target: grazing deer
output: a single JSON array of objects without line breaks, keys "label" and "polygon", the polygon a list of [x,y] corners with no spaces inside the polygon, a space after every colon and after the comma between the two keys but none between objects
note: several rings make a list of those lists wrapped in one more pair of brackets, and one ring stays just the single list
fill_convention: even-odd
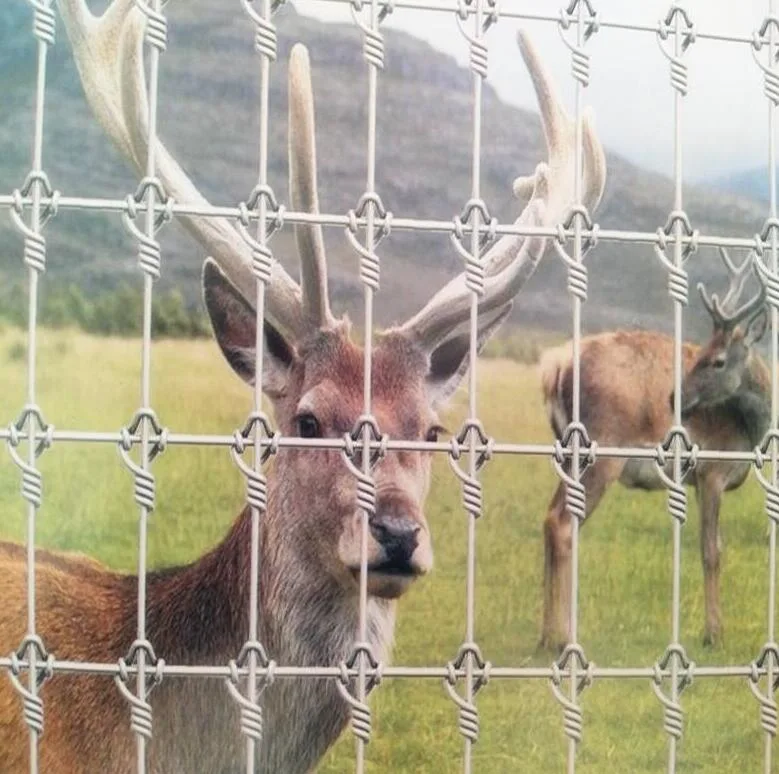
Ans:
[{"label": "grazing deer", "polygon": [[[719,251],[731,276],[730,288],[721,302],[715,294],[711,299],[701,283],[697,286],[713,323],[713,334],[706,345],[683,344],[682,421],[693,443],[704,449],[751,450],[761,441],[770,424],[769,371],[752,346],[765,332],[766,318],[764,289],[739,308],[735,308],[753,264],[751,256],[737,269],[724,250]],[[673,423],[673,338],[654,331],[615,331],[584,338],[581,343],[581,418],[591,438],[604,446],[653,447],[663,440]],[[722,629],[719,596],[720,551],[719,514],[722,493],[741,486],[750,471],[747,462],[699,461],[684,480],[695,487],[701,522],[700,540],[705,592],[705,644],[718,642]],[[565,504],[565,485],[561,481],[550,504],[544,527],[545,560],[544,577],[544,607],[541,646],[555,649],[567,643],[569,634],[571,527]],[[594,511],[609,485],[618,480],[627,487],[651,490],[664,488],[654,461],[599,458],[584,472],[581,479],[586,488],[586,517]],[[543,397],[554,433],[560,438],[572,415],[572,352],[569,344],[544,352],[540,366]]]},{"label": "grazing deer", "polygon": [[[269,504],[261,520],[259,636],[270,657],[282,665],[333,666],[348,658],[358,633],[361,517],[356,505],[356,481],[338,451],[282,449],[268,478]],[[295,225],[302,288],[276,263],[266,291],[262,387],[272,404],[279,430],[286,436],[340,438],[354,427],[363,410],[363,354],[351,340],[348,322],[330,313],[321,226],[310,223]],[[248,509],[241,514],[222,543],[192,564],[147,574],[147,635],[158,657],[175,664],[225,664],[236,656],[248,637],[251,516]],[[413,318],[377,337],[373,355],[372,406],[381,430],[393,438],[434,440],[438,432],[437,408],[453,392],[467,369],[471,294],[462,274],[443,288]],[[40,550],[37,554],[37,630],[49,652],[64,660],[113,663],[127,654],[135,636],[137,577],[113,572],[94,562]],[[147,106],[143,63],[143,17],[132,0],[116,0],[101,18],[91,15],[84,0],[58,0],[89,105],[116,146],[143,176],[148,147]],[[423,508],[430,477],[430,453],[388,452],[373,470],[378,502],[368,524],[368,640],[376,659],[387,660],[393,634],[396,601],[432,564],[431,542]],[[136,769],[127,703],[104,677],[54,674],[42,686],[47,723],[40,742],[40,770],[62,774],[126,773]],[[155,716],[147,769],[158,774],[238,772],[245,764],[236,706],[221,680],[168,678],[150,694]],[[210,255],[203,269],[203,292],[216,338],[227,362],[249,384],[255,377],[255,284],[247,245],[229,220],[188,215],[180,219]],[[259,771],[269,774],[308,773],[344,728],[349,710],[334,680],[279,679],[263,693],[264,731],[259,751]],[[563,219],[573,203],[575,125],[562,108],[530,42],[521,35],[519,43],[538,96],[550,159],[530,177],[517,180],[515,190],[530,197],[516,224],[547,227]],[[478,339],[482,345],[508,315],[515,297],[545,252],[545,237],[507,235],[484,254],[485,288],[478,310]],[[318,213],[313,104],[307,51],[296,45],[289,63],[290,198],[294,210]],[[0,653],[10,653],[25,637],[25,557],[20,546],[0,543]],[[0,674],[0,770],[14,774],[27,770],[27,736],[18,695]],[[584,122],[583,203],[594,211],[605,184],[605,158],[588,117]],[[168,194],[181,203],[208,205],[163,145],[156,145],[157,172]]]}]

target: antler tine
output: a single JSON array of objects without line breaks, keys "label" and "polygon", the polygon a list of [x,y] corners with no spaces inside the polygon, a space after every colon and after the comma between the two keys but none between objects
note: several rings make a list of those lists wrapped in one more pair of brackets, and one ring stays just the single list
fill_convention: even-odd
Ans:
[{"label": "antler tine", "polygon": [[[288,76],[289,102],[289,182],[291,203],[294,209],[314,214],[319,212],[316,163],[314,104],[308,50],[301,44],[296,44],[291,51]],[[327,268],[322,229],[320,224],[297,224],[295,228],[296,239],[301,265],[301,277],[303,308],[313,326],[321,328],[333,327],[335,321],[329,308]]]},{"label": "antler tine", "polygon": [[724,265],[730,276],[730,284],[725,296],[722,300],[722,307],[728,309],[737,302],[742,292],[752,267],[752,254],[750,253],[740,266],[736,266],[731,259],[727,251],[724,247],[719,247],[719,252]]},{"label": "antler tine", "polygon": [[711,317],[715,327],[719,327],[724,324],[719,309],[719,305],[717,302],[716,307],[714,302],[718,300],[716,294],[711,299],[703,283],[699,281],[697,288],[705,308]]},{"label": "antler tine", "polygon": [[[531,41],[522,31],[518,37],[519,48],[530,73],[540,108],[542,124],[549,154],[548,163],[539,163],[533,176],[518,178],[514,184],[514,193],[520,199],[529,197],[529,201],[514,225],[543,227],[560,223],[575,202],[574,187],[576,176],[576,125],[563,108],[551,81]],[[544,237],[507,235],[500,239],[484,256],[485,287],[479,305],[480,319],[493,319],[506,312],[518,292],[534,271],[544,253],[548,239]],[[401,329],[417,339],[426,348],[433,347],[457,327],[468,320],[471,298],[464,275],[460,275],[438,292],[422,310],[404,324]],[[582,118],[582,204],[593,212],[600,201],[605,184],[606,166],[604,152],[595,132],[592,113],[586,110]]]},{"label": "antler tine", "polygon": [[729,328],[735,327],[745,320],[749,320],[761,312],[766,300],[766,290],[765,286],[761,281],[759,291],[755,296],[746,302],[738,309],[730,314],[724,312],[720,303],[716,296],[713,297],[712,301],[723,325]]},{"label": "antler tine", "polygon": [[[84,0],[57,0],[64,21],[88,104],[101,125],[122,155],[132,164],[139,175],[144,176],[149,145],[148,126],[148,106],[143,54],[144,14],[135,7],[135,0],[115,0],[101,16],[92,15]],[[252,256],[249,247],[229,220],[182,214],[179,219],[192,236],[207,250],[250,305],[254,306],[256,281],[251,268]],[[274,262],[266,292],[266,315],[281,333],[295,340],[306,334],[310,328],[308,317],[303,310],[300,289],[279,263]],[[168,195],[178,202],[194,205],[200,210],[210,205],[158,139],[154,149],[156,172]]]}]

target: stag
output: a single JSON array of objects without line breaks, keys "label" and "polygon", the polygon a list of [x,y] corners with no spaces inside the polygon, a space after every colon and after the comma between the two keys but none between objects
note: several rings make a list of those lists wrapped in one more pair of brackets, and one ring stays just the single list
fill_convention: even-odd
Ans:
[{"label": "stag", "polygon": [[[261,519],[259,636],[270,657],[281,665],[333,666],[348,658],[358,633],[362,518],[356,506],[356,481],[340,452],[298,448],[280,451],[268,479],[268,506]],[[276,263],[266,290],[262,385],[283,436],[338,439],[354,427],[363,410],[363,354],[351,338],[348,321],[331,313],[321,226],[309,222],[295,226],[301,287]],[[170,664],[226,664],[239,653],[248,636],[251,515],[246,508],[220,544],[192,564],[147,574],[147,635],[158,657]],[[462,274],[446,285],[414,316],[377,337],[373,354],[372,407],[381,430],[394,438],[435,440],[440,427],[436,413],[456,388],[467,368],[471,295]],[[83,0],[58,0],[89,105],[118,150],[143,176],[149,140],[143,54],[144,18],[132,0],[118,0],[100,17],[93,16]],[[37,551],[37,630],[49,652],[64,660],[111,663],[125,656],[135,637],[137,577],[114,572],[88,559]],[[375,467],[376,507],[369,520],[367,629],[370,648],[380,662],[389,658],[397,600],[432,564],[431,540],[423,509],[430,476],[430,453],[389,451]],[[136,770],[126,702],[103,678],[55,673],[42,686],[47,723],[40,741],[40,770],[69,774]],[[155,727],[148,749],[149,770],[162,774],[185,772],[237,772],[245,764],[236,704],[220,680],[166,679],[150,693]],[[231,368],[247,383],[255,380],[256,291],[249,249],[230,220],[185,215],[179,219],[208,254],[202,276],[204,298],[218,345]],[[259,751],[259,772],[301,774],[310,771],[347,723],[348,708],[334,680],[278,679],[263,692],[264,732]],[[515,223],[528,227],[548,227],[563,220],[574,201],[576,127],[561,106],[530,41],[522,35],[518,41],[538,98],[549,157],[530,177],[517,179],[515,190],[529,199]],[[484,253],[485,289],[478,306],[478,339],[482,345],[508,315],[517,294],[544,254],[547,239],[541,236],[506,235]],[[307,50],[298,44],[291,52],[289,66],[290,203],[294,210],[318,214],[313,103]],[[21,546],[0,543],[0,652],[10,653],[25,637],[25,562]],[[0,744],[3,772],[27,771],[26,733],[18,698],[7,679],[0,681]],[[605,184],[605,159],[588,114],[583,124],[583,204],[594,211]],[[167,193],[180,203],[208,205],[173,157],[157,143],[157,173]]]},{"label": "stag", "polygon": [[[764,334],[766,321],[764,288],[741,306],[737,306],[753,265],[752,255],[737,268],[723,248],[719,251],[731,278],[725,298],[710,297],[702,283],[697,286],[713,324],[712,338],[704,345],[683,344],[682,420],[692,442],[704,449],[751,450],[760,443],[770,423],[769,372],[753,346]],[[628,447],[653,447],[663,440],[673,423],[673,338],[659,332],[634,330],[609,332],[584,338],[581,343],[581,419],[592,438],[602,445]],[[721,541],[719,525],[720,502],[723,492],[738,488],[748,476],[749,464],[741,462],[700,460],[688,474],[685,482],[695,487],[700,517],[700,546],[704,577],[705,615],[704,644],[715,644],[722,635],[719,589]],[[552,499],[544,525],[544,603],[541,646],[555,649],[567,644],[569,635],[571,564],[571,522],[565,503],[565,484],[560,482]],[[586,488],[586,518],[595,510],[608,487],[617,480],[627,487],[653,491],[665,487],[654,461],[599,458],[584,471],[581,479]],[[554,433],[560,438],[572,418],[572,350],[569,344],[545,352],[540,365],[543,397]]]}]

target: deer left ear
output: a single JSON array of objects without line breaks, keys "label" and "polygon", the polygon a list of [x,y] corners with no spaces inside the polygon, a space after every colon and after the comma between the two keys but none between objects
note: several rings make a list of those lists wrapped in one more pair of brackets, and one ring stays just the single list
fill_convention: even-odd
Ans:
[{"label": "deer left ear", "polygon": [[749,321],[744,338],[744,342],[747,346],[751,346],[761,340],[767,330],[768,322],[768,311],[765,306],[758,314]]},{"label": "deer left ear", "polygon": [[[430,365],[426,380],[430,403],[435,407],[447,401],[458,387],[468,369],[469,363],[470,335],[466,328],[445,339],[434,348],[429,357]],[[484,345],[505,320],[512,308],[514,302],[510,302],[494,312],[479,319],[477,333],[477,352],[481,351]]]}]

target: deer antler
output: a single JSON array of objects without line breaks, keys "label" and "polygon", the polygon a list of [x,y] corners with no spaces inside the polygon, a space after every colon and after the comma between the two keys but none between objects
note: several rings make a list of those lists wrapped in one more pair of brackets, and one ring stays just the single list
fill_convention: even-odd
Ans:
[{"label": "deer antler", "polygon": [[[521,31],[518,37],[520,50],[530,73],[539,103],[543,128],[549,155],[548,163],[539,163],[534,175],[517,179],[514,184],[515,196],[530,199],[514,224],[540,227],[558,224],[574,203],[576,125],[564,109],[530,39]],[[546,248],[547,237],[507,235],[500,239],[483,257],[485,276],[484,292],[479,301],[479,318],[497,318],[507,313],[516,295],[535,270]],[[471,298],[464,275],[460,275],[438,292],[422,310],[400,327],[415,338],[427,349],[431,349],[469,317]],[[606,171],[605,156],[594,129],[592,112],[588,110],[583,117],[583,171],[582,202],[591,213],[597,206],[604,190]]]},{"label": "deer antler", "polygon": [[745,320],[750,320],[761,312],[765,302],[766,292],[762,281],[758,293],[739,308],[734,309],[742,293],[747,280],[754,267],[754,257],[752,253],[737,268],[730,258],[725,248],[719,247],[719,253],[730,276],[730,283],[725,296],[721,301],[716,293],[709,296],[703,283],[698,283],[697,287],[702,299],[704,306],[711,317],[716,329],[733,329]]},{"label": "deer antler", "polygon": [[[149,148],[148,125],[148,106],[143,55],[144,14],[135,5],[135,0],[115,0],[101,16],[92,15],[84,0],[58,0],[87,100],[93,112],[121,154],[132,163],[139,175],[143,177]],[[302,290],[277,262],[273,263],[266,294],[266,315],[279,331],[295,341],[315,327],[329,327],[333,322],[328,303],[326,265],[321,229],[318,225],[304,224],[295,226],[301,264]],[[289,68],[290,176],[290,198],[294,206],[311,213],[318,213],[313,105],[308,57],[304,46],[296,46],[291,55]],[[254,306],[255,286],[250,248],[229,220],[183,214],[179,219],[199,243],[203,245],[247,301]],[[157,141],[154,151],[156,172],[168,195],[180,203],[206,208],[209,204],[162,143]]]}]

